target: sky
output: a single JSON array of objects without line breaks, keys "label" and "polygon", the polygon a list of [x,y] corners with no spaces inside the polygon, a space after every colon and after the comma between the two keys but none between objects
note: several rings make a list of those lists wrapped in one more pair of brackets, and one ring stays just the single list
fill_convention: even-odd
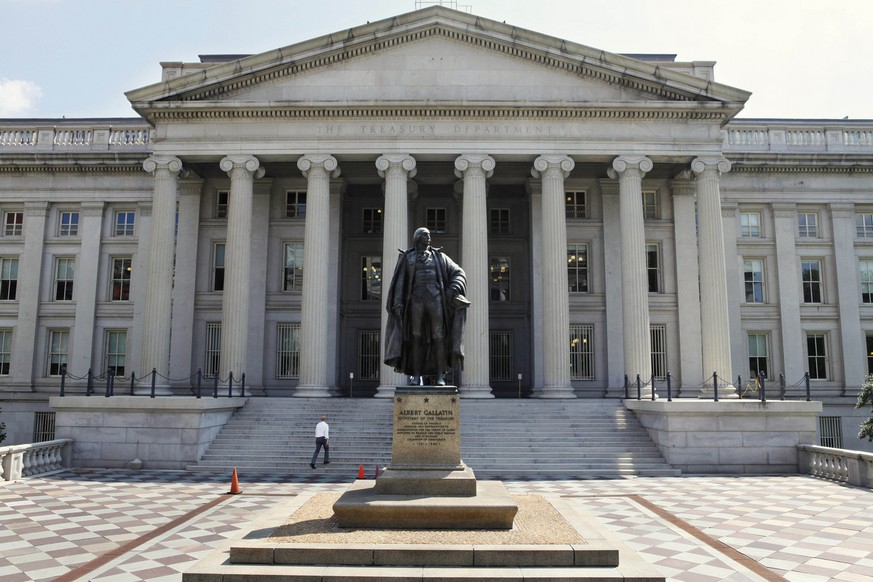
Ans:
[{"label": "sky", "polygon": [[[0,0],[3,41],[0,51],[0,118],[42,118],[135,117],[124,92],[160,81],[160,61],[197,62],[200,54],[255,54],[417,9],[417,0],[25,0]],[[740,118],[873,119],[873,49],[870,42],[873,25],[873,0],[457,0],[457,7],[481,16],[614,53],[675,53],[679,61],[716,61],[715,81],[753,92]]]}]

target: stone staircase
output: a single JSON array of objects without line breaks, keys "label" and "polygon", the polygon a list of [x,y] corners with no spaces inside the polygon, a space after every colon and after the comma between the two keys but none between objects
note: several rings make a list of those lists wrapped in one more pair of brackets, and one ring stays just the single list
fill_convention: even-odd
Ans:
[{"label": "stone staircase", "polygon": [[[512,400],[463,400],[461,407],[462,459],[472,468],[478,478],[531,478],[568,477],[581,478],[678,475],[680,471],[667,464],[634,415],[617,400]],[[237,469],[241,472],[315,473],[308,465],[314,446],[314,427],[321,415],[327,414],[331,428],[331,462],[329,466],[319,465],[316,471],[354,480],[362,464],[371,479],[377,467],[389,466],[391,459],[392,399],[349,399],[251,398],[245,407],[229,420],[198,463],[187,468],[191,470],[213,471]]]}]

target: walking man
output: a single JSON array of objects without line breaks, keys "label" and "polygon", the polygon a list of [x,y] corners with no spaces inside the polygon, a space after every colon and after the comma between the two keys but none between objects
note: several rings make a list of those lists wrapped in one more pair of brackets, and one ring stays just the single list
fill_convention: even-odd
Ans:
[{"label": "walking man", "polygon": [[322,447],[324,447],[324,465],[329,464],[329,426],[327,422],[327,416],[321,416],[320,422],[316,425],[315,434],[315,440],[316,448],[311,460],[310,467],[315,470],[318,456]]}]

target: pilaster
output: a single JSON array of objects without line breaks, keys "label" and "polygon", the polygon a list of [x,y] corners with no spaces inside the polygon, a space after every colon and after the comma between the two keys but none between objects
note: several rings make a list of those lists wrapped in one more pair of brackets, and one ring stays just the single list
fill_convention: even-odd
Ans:
[{"label": "pilaster", "polygon": [[257,389],[264,386],[264,359],[266,298],[267,277],[270,270],[267,263],[270,228],[270,197],[272,186],[272,179],[260,179],[253,182],[252,220],[249,303],[249,321],[247,333],[247,341],[250,364],[246,372],[247,388]]},{"label": "pilaster", "polygon": [[544,307],[543,284],[543,268],[542,261],[533,259],[543,256],[543,234],[541,230],[543,224],[542,207],[542,184],[540,180],[531,178],[526,181],[526,188],[530,198],[530,220],[531,246],[530,250],[532,279],[531,284],[531,320],[532,348],[531,393],[533,397],[541,397],[544,380],[544,342],[543,313]]},{"label": "pilaster", "polygon": [[774,220],[774,229],[776,248],[776,260],[777,276],[776,281],[766,279],[765,269],[765,281],[774,283],[771,289],[765,288],[765,301],[778,297],[781,325],[781,334],[784,374],[787,382],[792,383],[798,381],[804,374],[806,370],[804,338],[800,319],[801,286],[795,240],[795,233],[797,229],[796,207],[794,203],[771,203]]},{"label": "pilaster", "polygon": [[860,321],[858,262],[854,246],[854,239],[856,232],[854,205],[850,203],[845,204],[831,203],[829,207],[833,226],[834,248],[834,258],[836,266],[837,289],[840,317],[840,333],[842,350],[844,386],[843,395],[856,396],[858,390],[863,383],[866,375],[865,342],[860,325],[853,324]]},{"label": "pilaster", "polygon": [[101,201],[83,201],[80,208],[81,220],[80,224],[81,240],[80,252],[76,261],[75,284],[75,297],[76,305],[74,325],[72,336],[72,349],[68,363],[68,370],[86,370],[93,367],[96,372],[103,372],[99,369],[102,364],[101,359],[94,349],[95,320],[98,282],[98,269],[100,256],[102,219],[105,203]]},{"label": "pilaster", "polygon": [[622,264],[622,232],[620,212],[619,185],[617,179],[600,180],[603,220],[604,258],[603,262],[605,271],[606,332],[607,397],[624,397],[624,379],[625,369],[623,315],[623,297],[621,280]]},{"label": "pilaster", "polygon": [[[202,363],[194,364],[193,352],[194,312],[196,286],[196,277],[179,277],[174,281],[173,294],[173,310],[171,334],[170,376],[174,378],[184,378],[196,373],[196,368],[202,368]],[[181,273],[195,273],[198,252],[200,213],[200,208],[203,180],[197,179],[180,180],[179,187],[179,216],[177,236],[176,263],[176,270]]]}]

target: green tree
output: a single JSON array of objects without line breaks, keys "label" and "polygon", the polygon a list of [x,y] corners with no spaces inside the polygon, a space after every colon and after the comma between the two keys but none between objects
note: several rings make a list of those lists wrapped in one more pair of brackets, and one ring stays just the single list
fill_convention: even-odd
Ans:
[{"label": "green tree", "polygon": [[[0,423],[0,443],[2,443],[6,438],[5,427],[5,423],[1,422]],[[2,409],[0,409],[0,412],[2,412]]]},{"label": "green tree", "polygon": [[[871,413],[873,413],[873,374],[867,376],[861,388],[857,403],[855,408],[860,408],[866,405],[871,406]],[[860,431],[858,435],[859,439],[867,438],[869,441],[873,441],[873,416],[860,424]]]}]

